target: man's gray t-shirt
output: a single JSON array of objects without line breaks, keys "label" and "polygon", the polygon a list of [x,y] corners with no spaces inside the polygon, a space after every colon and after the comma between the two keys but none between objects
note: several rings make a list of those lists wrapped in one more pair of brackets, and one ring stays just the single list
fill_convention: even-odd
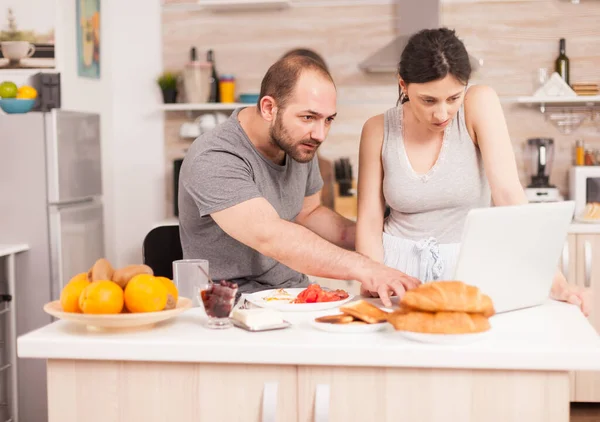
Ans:
[{"label": "man's gray t-shirt", "polygon": [[292,222],[301,211],[305,197],[316,193],[322,188],[323,183],[319,170],[317,157],[307,163],[298,163],[286,155],[284,165],[277,165],[259,152],[244,132],[237,118],[239,110],[234,111],[229,119],[210,132],[202,135],[194,141],[187,153],[181,168],[179,182],[179,216],[181,241],[184,258],[208,259],[211,278],[216,281],[224,279],[238,283],[240,294],[273,288],[305,287],[308,283],[308,277],[264,255],[228,236],[209,215],[256,197],[264,197],[274,208],[282,219]]}]

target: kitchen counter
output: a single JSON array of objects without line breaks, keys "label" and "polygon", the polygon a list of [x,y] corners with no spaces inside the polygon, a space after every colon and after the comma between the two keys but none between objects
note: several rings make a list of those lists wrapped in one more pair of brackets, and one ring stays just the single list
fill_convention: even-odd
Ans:
[{"label": "kitchen counter", "polygon": [[600,370],[600,339],[588,321],[575,306],[550,300],[542,306],[498,315],[491,318],[492,329],[484,339],[468,345],[437,345],[412,342],[403,338],[390,327],[384,331],[366,334],[337,334],[322,332],[311,327],[308,321],[320,313],[286,313],[285,318],[294,324],[289,329],[252,333],[240,329],[212,330],[204,328],[205,316],[201,308],[195,308],[150,330],[118,333],[97,332],[63,321],[58,321],[18,338],[18,351],[21,358],[48,359],[49,422],[117,422],[132,420],[154,421],[177,420],[183,422],[200,420],[329,422],[357,420],[397,421],[400,414],[403,419],[427,422],[455,420],[496,422],[519,421],[567,422],[569,418],[569,370]]},{"label": "kitchen counter", "polygon": [[491,318],[492,330],[484,341],[477,342],[467,347],[435,346],[405,340],[391,328],[386,331],[361,335],[333,334],[316,330],[307,323],[316,313],[284,313],[285,317],[294,324],[290,329],[253,333],[237,328],[222,330],[211,330],[204,327],[205,317],[202,308],[193,308],[171,322],[165,323],[151,330],[127,333],[98,333],[65,321],[59,321],[21,337],[18,344],[19,358],[186,362],[210,362],[306,365],[339,365],[385,367],[489,368],[502,369],[561,370],[589,369],[600,370],[600,339],[593,328],[576,307],[551,300],[543,306],[497,315]]},{"label": "kitchen counter", "polygon": [[25,244],[0,244],[0,257],[8,256],[29,250],[29,246]]}]

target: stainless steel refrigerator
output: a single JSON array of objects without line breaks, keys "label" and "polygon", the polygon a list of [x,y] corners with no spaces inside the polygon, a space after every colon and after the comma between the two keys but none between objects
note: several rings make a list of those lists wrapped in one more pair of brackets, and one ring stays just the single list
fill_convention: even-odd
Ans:
[{"label": "stainless steel refrigerator", "polygon": [[[55,109],[48,113],[35,112],[19,115],[0,115],[0,243],[26,243],[31,247],[29,251],[18,256],[16,264],[16,286],[15,299],[12,304],[16,310],[18,336],[52,322],[51,318],[42,310],[44,303],[59,299],[60,291],[73,275],[88,269],[96,259],[105,255],[104,228],[104,209],[102,197],[102,185],[100,127],[100,116],[95,114]],[[45,361],[18,359],[18,413],[20,422],[47,421],[47,407]],[[17,339],[6,338],[5,347],[14,347]],[[0,388],[10,395],[15,393],[8,388]],[[6,384],[6,380],[0,379],[0,387]]]}]

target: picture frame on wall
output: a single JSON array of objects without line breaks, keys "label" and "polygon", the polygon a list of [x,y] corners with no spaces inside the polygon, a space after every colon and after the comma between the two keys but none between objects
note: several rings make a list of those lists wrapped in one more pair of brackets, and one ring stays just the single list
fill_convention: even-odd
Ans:
[{"label": "picture frame on wall", "polygon": [[101,23],[100,0],[76,0],[77,49],[78,76],[96,79],[100,79],[100,75]]}]

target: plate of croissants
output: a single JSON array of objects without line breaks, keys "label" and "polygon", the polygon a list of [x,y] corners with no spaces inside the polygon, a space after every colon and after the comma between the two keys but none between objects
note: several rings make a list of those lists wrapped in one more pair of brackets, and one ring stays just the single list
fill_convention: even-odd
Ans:
[{"label": "plate of croissants", "polygon": [[481,340],[489,334],[492,327],[489,320],[495,313],[491,298],[481,292],[479,288],[464,283],[460,281],[436,281],[423,284],[407,292],[400,301],[400,308],[389,314],[388,321],[394,328],[398,334],[407,339],[420,342],[442,344],[464,344]]}]

